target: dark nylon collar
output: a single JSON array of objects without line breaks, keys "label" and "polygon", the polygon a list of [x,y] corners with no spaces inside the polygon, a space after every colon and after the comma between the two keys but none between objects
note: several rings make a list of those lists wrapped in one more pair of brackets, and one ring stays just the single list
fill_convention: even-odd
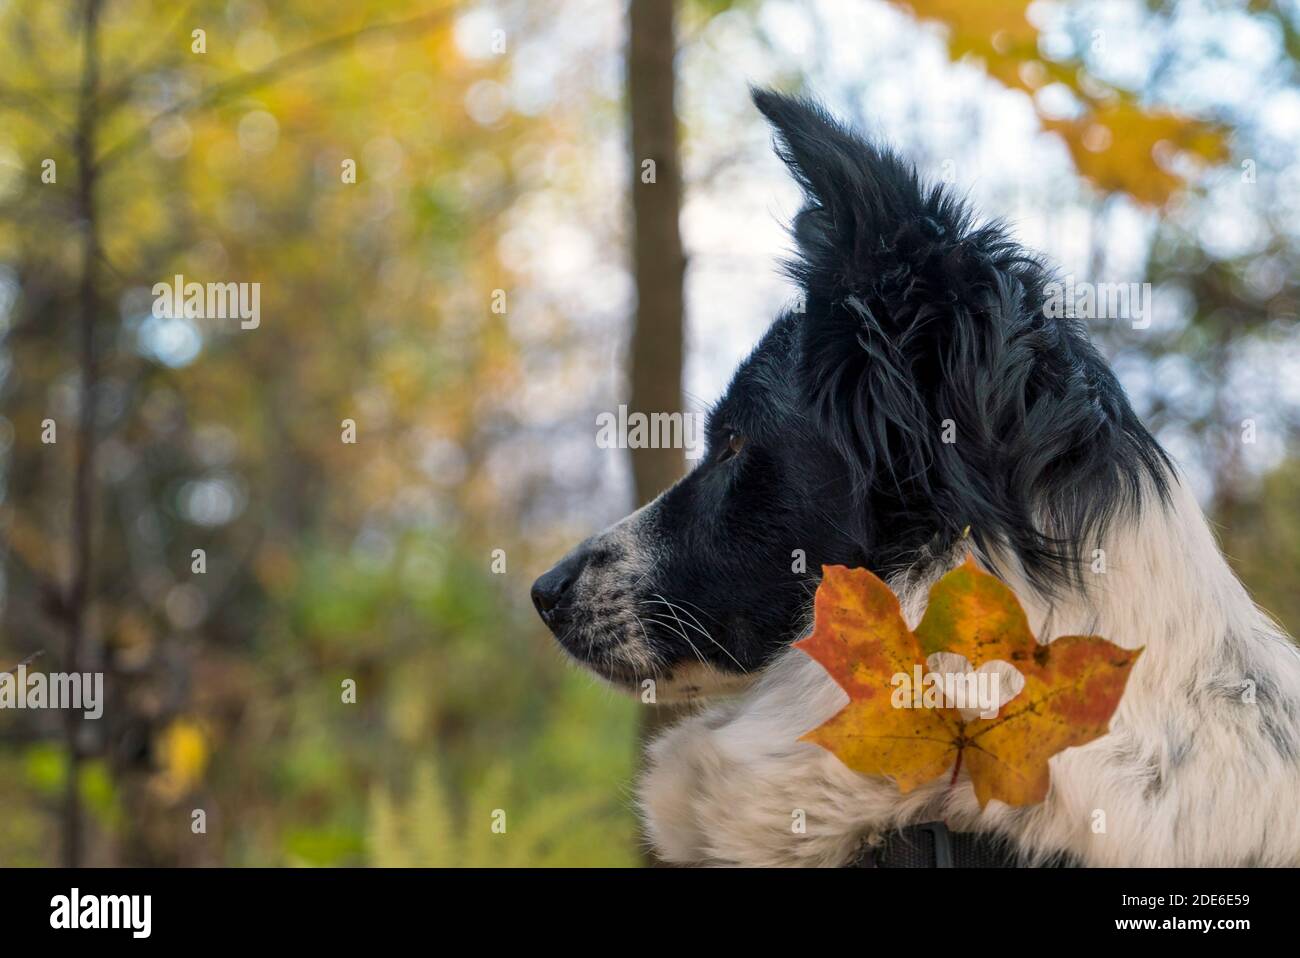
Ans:
[{"label": "dark nylon collar", "polygon": [[[880,845],[871,845],[864,842],[856,856],[846,867],[871,868],[1006,868],[1019,867],[1019,861],[1014,849],[1005,838],[992,833],[953,832],[942,822],[935,821],[907,826],[888,834]],[[1077,864],[1070,856],[1060,856],[1043,867],[1072,867]]]}]

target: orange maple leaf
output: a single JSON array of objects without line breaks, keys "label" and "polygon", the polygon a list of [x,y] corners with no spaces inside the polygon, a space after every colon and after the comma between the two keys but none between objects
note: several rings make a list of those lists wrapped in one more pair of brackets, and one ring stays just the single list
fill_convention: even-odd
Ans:
[{"label": "orange maple leaf", "polygon": [[[1127,651],[1097,636],[1063,636],[1045,645],[1037,642],[1014,592],[969,559],[933,585],[924,617],[914,633],[907,628],[896,596],[883,581],[865,569],[828,566],[816,594],[814,632],[795,645],[822,665],[851,698],[847,707],[802,738],[823,746],[856,771],[893,778],[903,794],[951,770],[954,783],[964,761],[981,807],[994,798],[1011,805],[1034,804],[1046,798],[1050,782],[1049,758],[1067,748],[1085,744],[1105,735],[1141,649]],[[937,652],[962,656],[973,668],[992,662],[1010,663],[1024,679],[1023,688],[991,717],[968,718],[946,698],[942,707],[898,707],[895,694],[903,677],[929,672],[925,661]]]}]

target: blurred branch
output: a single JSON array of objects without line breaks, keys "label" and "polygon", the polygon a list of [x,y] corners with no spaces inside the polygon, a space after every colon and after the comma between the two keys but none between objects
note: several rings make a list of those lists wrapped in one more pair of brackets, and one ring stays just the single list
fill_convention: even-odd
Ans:
[{"label": "blurred branch", "polygon": [[34,652],[13,666],[0,672],[0,674],[13,674],[44,654],[43,650]]},{"label": "blurred branch", "polygon": [[131,133],[101,156],[96,165],[98,169],[104,170],[150,141],[150,128],[160,120],[174,116],[191,115],[212,109],[234,97],[250,93],[303,70],[308,69],[357,46],[395,36],[403,40],[413,39],[443,24],[451,15],[453,8],[447,7],[433,13],[401,21],[372,25],[315,43],[276,59],[265,67],[217,84],[159,113],[145,126]]}]

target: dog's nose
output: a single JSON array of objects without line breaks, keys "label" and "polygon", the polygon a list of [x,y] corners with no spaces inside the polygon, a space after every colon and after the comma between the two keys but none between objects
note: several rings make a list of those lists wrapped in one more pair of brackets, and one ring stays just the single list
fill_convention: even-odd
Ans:
[{"label": "dog's nose", "polygon": [[531,596],[535,606],[544,622],[554,628],[561,613],[561,602],[576,581],[587,561],[586,549],[580,547],[571,552],[552,568],[537,579],[532,587]]}]

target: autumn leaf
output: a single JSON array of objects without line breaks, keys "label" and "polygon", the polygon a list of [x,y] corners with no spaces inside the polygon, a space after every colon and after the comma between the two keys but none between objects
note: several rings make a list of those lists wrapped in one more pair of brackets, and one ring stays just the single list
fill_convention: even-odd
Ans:
[{"label": "autumn leaf", "polygon": [[[795,645],[822,665],[850,697],[849,705],[802,739],[821,745],[858,772],[891,777],[904,794],[950,771],[954,782],[964,763],[982,808],[993,798],[1011,805],[1035,804],[1045,799],[1050,782],[1048,759],[1067,748],[1082,745],[1105,735],[1140,650],[1124,650],[1096,636],[1064,636],[1044,645],[1036,641],[1013,591],[969,560],[940,579],[931,590],[928,607],[915,633],[907,628],[896,596],[883,581],[865,569],[825,566],[816,598],[813,634]],[[991,717],[965,718],[956,707],[899,707],[894,700],[899,677],[931,672],[935,656],[959,656],[974,669],[994,662],[1010,664],[1023,678],[1023,688]]]}]

